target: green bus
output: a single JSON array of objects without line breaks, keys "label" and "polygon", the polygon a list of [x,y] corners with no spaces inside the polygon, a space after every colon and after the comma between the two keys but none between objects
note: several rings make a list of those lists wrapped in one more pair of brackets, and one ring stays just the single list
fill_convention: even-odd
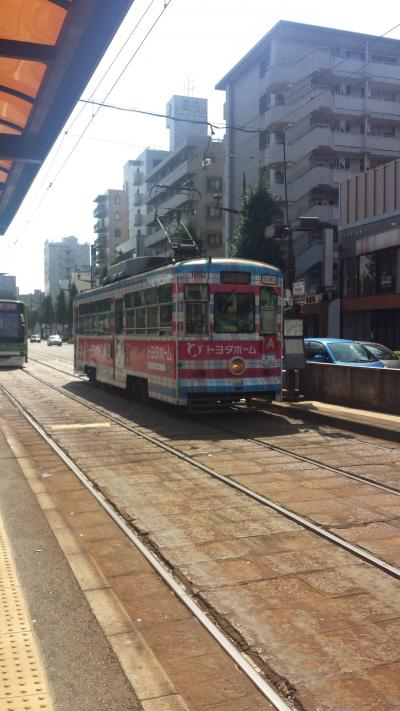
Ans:
[{"label": "green bus", "polygon": [[23,302],[3,299],[0,299],[0,367],[22,367],[27,360],[27,307]]}]

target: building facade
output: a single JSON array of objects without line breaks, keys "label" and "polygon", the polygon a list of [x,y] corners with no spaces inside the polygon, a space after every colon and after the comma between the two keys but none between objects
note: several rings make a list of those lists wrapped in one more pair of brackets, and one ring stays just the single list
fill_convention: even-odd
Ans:
[{"label": "building facade", "polygon": [[45,296],[45,294],[43,291],[35,289],[33,293],[26,294],[24,295],[20,295],[19,298],[22,301],[27,305],[29,312],[33,312],[38,311]]},{"label": "building facade", "polygon": [[92,278],[94,284],[99,283],[106,269],[118,259],[118,248],[120,244],[125,243],[128,239],[128,195],[126,191],[122,189],[109,189],[103,194],[98,195],[95,199],[96,206],[94,210],[93,215],[96,220],[94,227],[94,231],[97,236],[91,248],[92,260]]},{"label": "building facade", "polygon": [[170,150],[156,168],[149,173],[146,180],[148,195],[146,206],[146,236],[144,240],[144,254],[149,255],[166,255],[171,253],[171,248],[163,230],[157,219],[173,234],[177,226],[177,218],[180,217],[186,226],[193,227],[200,231],[204,239],[203,252],[210,256],[220,256],[224,255],[223,228],[223,213],[216,200],[215,195],[223,195],[223,143],[208,136],[207,113],[207,100],[195,97],[173,96],[167,105],[167,126],[170,132]]},{"label": "building facade", "polygon": [[[255,181],[260,169],[288,215],[290,224],[300,216],[318,217],[322,227],[336,226],[339,220],[339,182],[354,175],[400,157],[400,41],[321,27],[280,21],[215,87],[226,92],[225,119],[227,123],[224,179],[225,185],[225,207],[239,208],[244,174],[248,183]],[[305,279],[308,294],[318,294],[323,288],[321,267],[326,248],[322,229],[319,238],[307,233],[294,233],[297,278]],[[230,239],[235,219],[232,215],[227,217],[225,239]],[[244,127],[244,132],[228,127]]]},{"label": "building facade", "polygon": [[46,240],[44,248],[45,295],[50,295],[54,301],[62,287],[61,282],[70,282],[72,273],[76,270],[76,266],[90,266],[90,247],[89,243],[80,244],[75,236],[65,237],[61,242],[51,242]]},{"label": "building facade", "polygon": [[400,349],[400,159],[344,181],[340,187],[340,221],[339,232],[341,263],[341,330],[344,337],[377,341],[393,349]]},{"label": "building facade", "polygon": [[16,277],[14,276],[3,273],[0,273],[0,298],[7,299],[18,299],[18,288],[16,285]]},{"label": "building facade", "polygon": [[128,197],[128,241],[119,245],[119,251],[126,257],[144,256],[144,241],[147,234],[146,216],[147,210],[147,201],[149,197],[146,179],[150,172],[154,170],[164,158],[168,155],[168,151],[151,149],[147,149],[134,160],[129,160],[124,166],[123,174],[124,180],[124,188]]}]

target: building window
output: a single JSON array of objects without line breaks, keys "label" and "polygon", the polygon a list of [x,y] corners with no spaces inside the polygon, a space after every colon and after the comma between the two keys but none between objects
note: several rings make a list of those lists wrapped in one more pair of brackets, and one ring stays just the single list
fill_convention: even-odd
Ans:
[{"label": "building window", "polygon": [[259,137],[259,149],[262,150],[266,149],[269,145],[270,141],[270,132],[266,130],[264,130],[260,132]]},{"label": "building window", "polygon": [[375,285],[376,283],[376,252],[371,254],[361,255],[359,258],[359,282],[360,296],[370,296],[375,295],[376,291]]},{"label": "building window", "polygon": [[115,220],[118,221],[121,219],[120,212],[115,212],[114,215]]},{"label": "building window", "polygon": [[217,178],[213,177],[215,178],[208,178],[207,181],[207,192],[213,192],[222,190],[222,180],[221,178]]},{"label": "building window", "polygon": [[120,204],[120,196],[118,195],[117,194],[114,198],[114,203],[116,204]]},{"label": "building window", "polygon": [[208,205],[207,208],[207,217],[213,219],[220,219],[222,215],[222,212],[220,207],[213,205]]},{"label": "building window", "polygon": [[270,93],[266,92],[259,99],[259,113],[261,114],[266,112],[270,107]]},{"label": "building window", "polygon": [[344,259],[342,263],[342,281],[343,297],[354,297],[358,295],[358,257],[349,257],[351,258]]},{"label": "building window", "polygon": [[389,248],[391,249],[381,250],[376,253],[376,273],[377,281],[376,279],[377,293],[380,294],[390,294],[395,293],[396,279],[396,248]]},{"label": "building window", "polygon": [[262,59],[259,64],[259,76],[260,78],[264,78],[266,74],[267,71],[268,61],[267,57],[266,57]]},{"label": "building window", "polygon": [[116,228],[114,231],[114,235],[116,238],[120,238],[121,236],[121,230],[120,228]]},{"label": "building window", "polygon": [[222,234],[220,233],[208,233],[207,236],[207,243],[209,247],[220,247],[222,244]]}]

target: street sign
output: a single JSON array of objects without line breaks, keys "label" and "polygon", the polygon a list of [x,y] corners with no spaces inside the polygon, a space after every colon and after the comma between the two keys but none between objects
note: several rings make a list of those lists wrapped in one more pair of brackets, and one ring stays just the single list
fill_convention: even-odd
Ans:
[{"label": "street sign", "polygon": [[294,281],[292,287],[292,291],[293,301],[300,302],[304,302],[305,298],[305,280]]}]

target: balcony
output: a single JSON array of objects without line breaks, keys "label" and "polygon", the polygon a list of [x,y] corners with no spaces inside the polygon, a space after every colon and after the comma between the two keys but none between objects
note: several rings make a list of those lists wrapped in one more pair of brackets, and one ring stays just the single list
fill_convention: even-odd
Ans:
[{"label": "balcony", "polygon": [[138,206],[142,205],[144,201],[145,195],[144,193],[134,193],[132,202],[134,206]]},{"label": "balcony", "polygon": [[316,201],[309,206],[302,209],[301,214],[302,216],[317,217],[319,218],[320,222],[336,224],[339,220],[339,209],[338,205],[332,205],[325,201]]},{"label": "balcony", "polygon": [[[309,154],[319,149],[328,147],[339,152],[353,152],[357,153],[366,152],[382,152],[389,156],[400,156],[400,143],[399,138],[394,136],[376,135],[342,131],[333,131],[328,124],[318,124],[300,136],[287,143],[286,150],[287,164],[296,163]],[[264,166],[272,167],[283,163],[283,144],[272,144],[265,150]]]},{"label": "balcony", "polygon": [[102,233],[107,231],[107,227],[105,224],[104,220],[98,220],[95,224],[93,230],[97,233]]},{"label": "balcony", "polygon": [[342,115],[347,117],[365,115],[369,115],[388,120],[400,120],[400,102],[381,99],[366,98],[359,96],[354,96],[345,94],[333,93],[332,87],[317,87],[311,88],[299,97],[296,102],[272,106],[265,112],[265,128],[277,126],[298,123],[315,112],[324,109],[328,109],[335,115]]},{"label": "balcony", "polygon": [[317,47],[301,59],[291,62],[285,62],[273,64],[268,68],[265,79],[265,88],[276,91],[288,84],[293,84],[321,69],[329,69],[333,62],[332,52],[329,48]]},{"label": "balcony", "polygon": [[93,214],[93,216],[96,218],[103,218],[107,217],[107,210],[105,206],[103,205],[99,205],[94,209]]},{"label": "balcony", "polygon": [[288,186],[288,191],[291,200],[298,200],[301,196],[309,192],[314,188],[320,186],[332,186],[333,182],[333,170],[326,166],[317,166],[319,165],[313,167],[304,174],[291,181]]},{"label": "balcony", "polygon": [[134,173],[133,176],[133,185],[138,186],[142,185],[144,182],[144,177],[143,173],[139,172],[140,173]]}]

